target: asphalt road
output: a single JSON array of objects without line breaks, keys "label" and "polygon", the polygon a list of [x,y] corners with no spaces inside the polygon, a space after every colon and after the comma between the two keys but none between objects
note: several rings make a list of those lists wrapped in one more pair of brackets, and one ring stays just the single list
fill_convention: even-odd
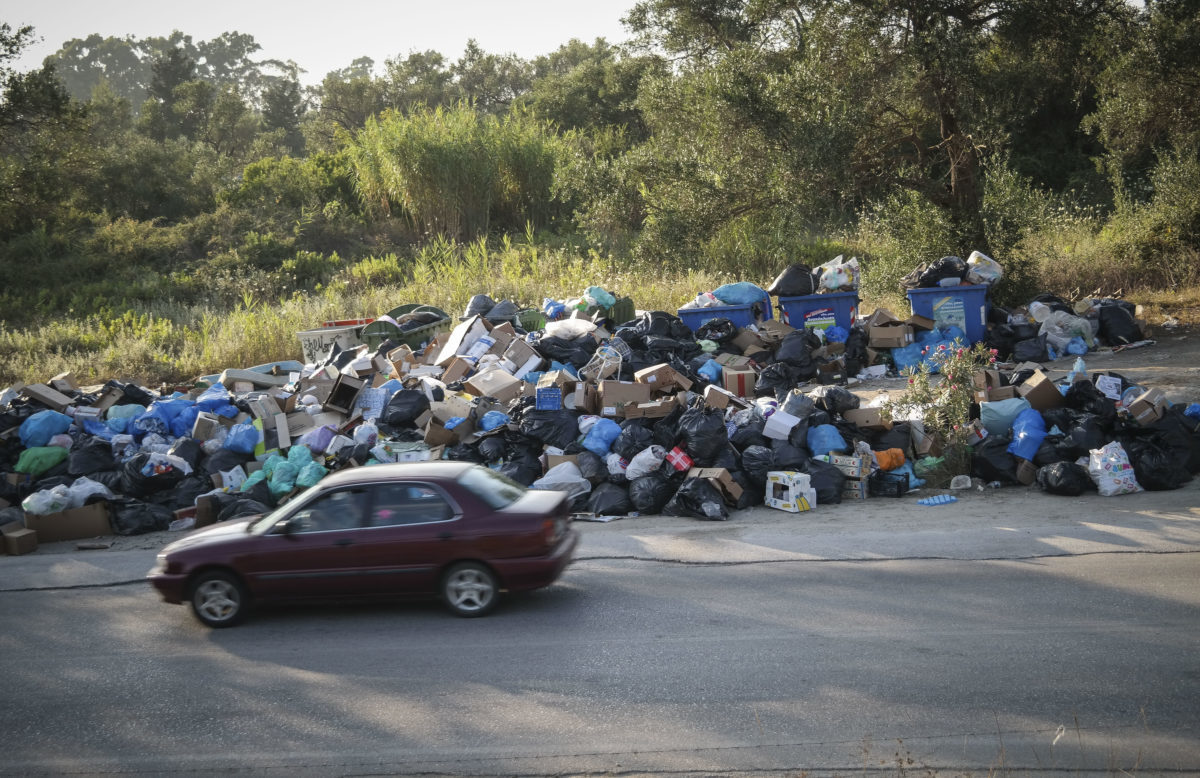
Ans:
[{"label": "asphalt road", "polygon": [[603,559],[581,560],[551,589],[511,599],[492,618],[456,620],[434,605],[341,605],[267,610],[236,630],[208,631],[184,607],[164,605],[146,585],[0,592],[0,675],[3,679],[1,774],[524,775],[604,773],[743,774],[806,769],[812,774],[983,774],[997,768],[1011,775],[1163,775],[1200,773],[1200,656],[1197,652],[1200,553],[1097,553],[1021,560],[796,560],[713,565]]}]

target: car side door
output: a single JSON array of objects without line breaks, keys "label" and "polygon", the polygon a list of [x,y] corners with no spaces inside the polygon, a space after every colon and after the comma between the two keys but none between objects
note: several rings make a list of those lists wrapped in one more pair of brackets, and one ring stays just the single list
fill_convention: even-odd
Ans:
[{"label": "car side door", "polygon": [[364,567],[369,570],[379,594],[430,593],[436,591],[439,574],[444,565],[464,554],[463,513],[459,505],[443,488],[430,481],[397,481],[372,485],[362,553]]},{"label": "car side door", "polygon": [[364,572],[359,551],[364,538],[368,490],[357,486],[333,490],[316,497],[273,528],[260,540],[252,559],[246,560],[246,574],[255,593],[267,598],[331,597],[357,595],[370,589],[369,576]]}]

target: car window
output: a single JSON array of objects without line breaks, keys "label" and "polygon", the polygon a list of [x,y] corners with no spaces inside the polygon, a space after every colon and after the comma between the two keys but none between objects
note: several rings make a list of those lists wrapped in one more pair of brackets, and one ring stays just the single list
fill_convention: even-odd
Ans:
[{"label": "car window", "polygon": [[362,526],[363,513],[366,503],[366,491],[360,488],[341,490],[322,495],[293,515],[291,521],[292,531],[301,533],[330,531],[356,528]]},{"label": "car window", "polygon": [[455,510],[441,491],[428,484],[410,483],[376,484],[372,489],[372,505],[369,526],[393,526],[447,521],[454,517]]},{"label": "car window", "polygon": [[468,470],[458,479],[458,483],[495,510],[503,508],[517,501],[526,491],[525,487],[503,475],[479,465]]}]

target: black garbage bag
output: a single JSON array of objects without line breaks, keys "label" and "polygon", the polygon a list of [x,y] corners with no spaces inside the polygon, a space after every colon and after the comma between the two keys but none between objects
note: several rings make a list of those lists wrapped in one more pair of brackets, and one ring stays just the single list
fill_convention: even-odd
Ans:
[{"label": "black garbage bag", "polygon": [[483,465],[486,461],[476,445],[460,442],[446,449],[445,456],[448,460],[470,462]]},{"label": "black garbage bag", "polygon": [[1079,412],[1067,407],[1057,407],[1040,411],[1048,431],[1057,426],[1061,433],[1065,434],[1068,431],[1077,423]]},{"label": "black garbage bag", "polygon": [[1186,414],[1184,405],[1178,404],[1167,408],[1162,417],[1149,426],[1153,433],[1164,445],[1168,446],[1183,463],[1190,474],[1200,473],[1200,421]]},{"label": "black garbage bag", "polygon": [[240,518],[263,515],[270,512],[271,508],[269,504],[243,494],[222,507],[218,514],[218,521],[225,521]]},{"label": "black garbage bag", "polygon": [[810,396],[814,401],[816,407],[827,412],[834,417],[842,415],[847,411],[858,409],[861,403],[860,398],[849,390],[843,387],[826,385],[817,387],[813,390]]},{"label": "black garbage bag", "polygon": [[666,515],[691,517],[706,520],[727,520],[729,515],[720,492],[706,480],[697,478],[688,478],[682,484],[668,503],[664,506],[663,511]]},{"label": "black garbage bag", "polygon": [[243,499],[252,500],[265,505],[274,506],[277,502],[276,498],[271,493],[268,480],[262,480],[254,484],[248,488],[238,492],[238,496]]},{"label": "black garbage bag", "polygon": [[1036,466],[1041,467],[1063,461],[1068,461],[1068,458],[1063,455],[1063,450],[1060,445],[1065,436],[1063,435],[1047,435],[1043,440],[1036,453],[1033,462]]},{"label": "black garbage bag", "polygon": [[430,401],[423,391],[402,389],[395,392],[381,412],[378,421],[379,425],[390,428],[413,427],[417,418],[430,408]]},{"label": "black garbage bag", "polygon": [[679,340],[694,340],[691,330],[677,315],[661,311],[645,311],[632,327],[642,337],[653,336],[671,338]]},{"label": "black garbage bag", "polygon": [[610,482],[606,482],[595,486],[588,497],[588,511],[598,516],[607,515],[628,515],[634,508],[627,488]]},{"label": "black garbage bag", "polygon": [[1109,441],[1110,436],[1098,416],[1091,414],[1080,414],[1076,419],[1074,424],[1066,433],[1057,445],[1061,460],[1073,461],[1083,456],[1087,456],[1091,450],[1099,448]]},{"label": "black garbage bag", "polygon": [[1046,493],[1065,496],[1078,496],[1089,490],[1096,488],[1086,468],[1072,462],[1060,461],[1040,467],[1036,475],[1036,484]]},{"label": "black garbage bag", "polygon": [[491,435],[480,440],[477,447],[478,452],[485,462],[495,462],[505,458],[507,451],[507,447],[503,435]]},{"label": "black garbage bag", "polygon": [[675,489],[673,485],[665,475],[657,471],[648,475],[640,477],[629,482],[628,492],[630,501],[634,509],[643,515],[652,515],[660,513],[671,498]]},{"label": "black garbage bag", "polygon": [[540,338],[533,346],[543,357],[581,368],[587,364],[599,345],[597,341],[588,334],[571,340],[556,336],[548,336]]},{"label": "black garbage bag", "polygon": [[737,335],[738,328],[727,318],[719,317],[710,320],[701,325],[697,330],[695,336],[697,340],[709,340],[722,345]]},{"label": "black garbage bag", "polygon": [[808,452],[806,447],[795,445],[789,441],[781,440],[773,440],[771,447],[774,457],[774,470],[790,470],[803,471],[809,458]]},{"label": "black garbage bag", "polygon": [[868,342],[868,334],[863,327],[855,325],[850,329],[845,343],[843,356],[845,368],[845,373],[847,377],[857,376],[864,368],[868,366],[869,356],[867,352]]},{"label": "black garbage bag", "polygon": [[964,260],[956,256],[946,256],[932,263],[929,268],[920,274],[917,285],[918,288],[930,288],[942,286],[943,279],[954,279],[960,282],[965,278],[969,267]]},{"label": "black garbage bag", "polygon": [[115,494],[120,494],[124,483],[124,474],[122,470],[118,469],[97,472],[85,475],[90,479],[102,484]]},{"label": "black garbage bag", "polygon": [[725,469],[731,471],[740,469],[741,465],[741,459],[740,452],[730,444],[727,444],[710,464],[709,467]]},{"label": "black garbage bag", "polygon": [[765,485],[769,471],[781,469],[776,466],[775,451],[767,446],[752,445],[742,451],[742,468],[751,482],[761,488]]},{"label": "black garbage bag", "polygon": [[678,437],[685,451],[698,467],[708,467],[728,444],[728,438],[722,411],[702,406],[686,410],[680,419],[677,431]]},{"label": "black garbage bag", "polygon": [[776,361],[786,364],[793,369],[794,378],[799,381],[806,381],[812,378],[817,372],[817,366],[811,354],[812,350],[819,347],[819,342],[815,347],[812,341],[813,335],[807,330],[798,330],[788,334],[780,344],[776,352]]},{"label": "black garbage bag", "polygon": [[175,488],[159,492],[148,497],[143,501],[170,508],[172,511],[184,508],[188,508],[194,505],[197,497],[213,490],[213,485],[210,479],[200,475],[192,474],[183,479]]},{"label": "black garbage bag", "polygon": [[1006,450],[1011,441],[1011,435],[992,434],[974,446],[972,458],[972,474],[989,483],[995,481],[1005,484],[1017,484],[1016,470],[1018,464],[1015,457]]},{"label": "black garbage bag", "polygon": [[813,272],[809,266],[797,263],[790,265],[781,272],[766,289],[767,293],[772,296],[783,297],[812,295],[815,291]]},{"label": "black garbage bag", "polygon": [[528,486],[542,476],[541,464],[537,457],[527,454],[520,454],[500,466],[499,472],[520,484]]},{"label": "black garbage bag", "polygon": [[755,397],[773,397],[778,400],[783,400],[796,385],[803,382],[798,376],[800,371],[786,363],[782,362],[775,362],[767,365],[759,374],[755,386]]},{"label": "black garbage bag", "polygon": [[115,381],[108,381],[105,386],[112,386],[119,389],[123,392],[123,396],[117,401],[117,405],[128,405],[132,404],[144,407],[148,406],[158,398],[155,394],[144,388],[134,383],[127,383],[123,384]]},{"label": "black garbage bag", "polygon": [[640,420],[630,420],[622,424],[623,429],[611,446],[611,450],[629,462],[639,453],[654,444],[654,436],[652,430],[642,424]]},{"label": "black garbage bag", "polygon": [[1111,424],[1117,414],[1115,403],[1097,389],[1091,381],[1077,381],[1072,383],[1064,397],[1064,401],[1067,407],[1075,411],[1094,415],[1102,419],[1105,424]]},{"label": "black garbage bag", "polygon": [[147,475],[142,472],[149,462],[150,455],[146,453],[139,453],[127,461],[122,468],[123,475],[121,493],[127,497],[138,498],[144,498],[161,491],[174,488],[184,479],[185,475],[181,470],[173,468],[161,473]]},{"label": "black garbage bag", "polygon": [[[1014,328],[1006,323],[993,324],[989,327],[985,341],[987,347],[996,351],[999,360],[1004,361],[1011,359],[1018,339]],[[1036,337],[1037,332],[1029,333],[1028,337]]]},{"label": "black garbage bag", "polygon": [[477,294],[471,297],[465,310],[463,316],[464,319],[477,315],[484,316],[496,306],[495,301],[486,294]]},{"label": "black garbage bag", "polygon": [[1192,479],[1192,474],[1187,470],[1187,456],[1182,457],[1167,444],[1161,436],[1138,436],[1121,441],[1133,467],[1137,481],[1145,490],[1156,491],[1174,490],[1181,487]]},{"label": "black garbage bag", "polygon": [[577,454],[577,464],[583,477],[594,485],[607,481],[609,477],[609,472],[604,459],[591,451],[583,450]]},{"label": "black garbage bag", "polygon": [[118,535],[129,536],[167,530],[174,517],[173,511],[169,507],[151,504],[136,499],[117,499],[109,501],[109,518],[114,533]]},{"label": "black garbage bag", "polygon": [[816,492],[818,505],[833,504],[841,504],[846,475],[834,465],[818,459],[809,459],[804,470],[810,475],[810,485]]},{"label": "black garbage bag", "polygon": [[200,443],[189,437],[183,437],[177,439],[168,450],[168,454],[183,459],[194,470],[196,469],[203,453]]},{"label": "black garbage bag", "polygon": [[104,471],[113,471],[118,467],[113,455],[110,443],[99,438],[93,438],[80,445],[71,452],[68,458],[68,474],[75,476],[89,476]]},{"label": "black garbage bag", "polygon": [[519,306],[511,300],[506,299],[498,303],[491,308],[484,314],[484,318],[493,323],[502,323],[506,321],[511,321],[516,317],[520,310]]},{"label": "black garbage bag", "polygon": [[906,458],[911,454],[911,425],[907,422],[898,422],[893,424],[892,429],[878,431],[868,439],[873,452],[897,448],[905,452]]},{"label": "black garbage bag", "polygon": [[1101,304],[1096,311],[1099,323],[1099,336],[1110,345],[1117,345],[1136,342],[1143,339],[1143,334],[1137,324],[1132,313],[1125,306],[1118,304]]},{"label": "black garbage bag", "polygon": [[579,437],[578,418],[576,412],[565,410],[533,410],[523,415],[519,425],[519,432],[536,439],[547,445],[560,448],[566,448]]},{"label": "black garbage bag", "polygon": [[744,454],[747,448],[753,446],[770,447],[770,440],[762,434],[765,424],[763,419],[756,417],[744,425],[738,428],[730,438],[730,442],[733,446]]},{"label": "black garbage bag", "polygon": [[211,475],[230,470],[242,465],[253,459],[253,457],[235,452],[229,449],[222,448],[216,452],[203,458],[200,463],[198,468]]},{"label": "black garbage bag", "polygon": [[1049,355],[1047,349],[1047,335],[1039,335],[1038,336],[1016,342],[1013,346],[1013,360],[1019,362],[1044,362],[1049,360]]}]

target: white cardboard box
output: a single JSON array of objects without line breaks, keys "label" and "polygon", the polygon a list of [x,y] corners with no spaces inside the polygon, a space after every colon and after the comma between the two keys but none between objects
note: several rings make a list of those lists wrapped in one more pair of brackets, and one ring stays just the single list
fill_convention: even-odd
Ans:
[{"label": "white cardboard box", "polygon": [[767,476],[766,491],[764,502],[768,507],[795,513],[811,510],[816,504],[815,490],[811,488],[809,474],[792,471],[770,471]]}]

